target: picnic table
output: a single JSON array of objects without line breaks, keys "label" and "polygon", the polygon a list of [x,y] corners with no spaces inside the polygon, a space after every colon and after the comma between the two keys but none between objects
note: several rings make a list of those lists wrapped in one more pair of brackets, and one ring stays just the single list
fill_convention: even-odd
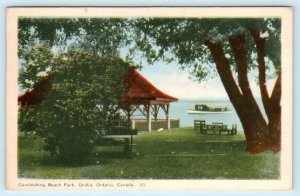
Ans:
[{"label": "picnic table", "polygon": [[[135,129],[131,129],[127,127],[121,126],[114,126],[108,134],[107,134],[102,137],[102,141],[105,141],[113,139],[113,140],[117,140],[124,139],[123,145],[121,146],[124,146],[124,152],[125,156],[130,157],[132,152],[133,140],[134,136],[137,135],[137,130]],[[101,144],[115,146],[120,143],[110,142],[104,142]]]},{"label": "picnic table", "polygon": [[194,120],[194,130],[200,132],[200,133],[205,135],[209,134],[218,135],[216,134],[221,135],[222,133],[226,133],[229,135],[233,135],[237,133],[237,125],[235,124],[233,124],[231,129],[228,128],[228,125],[224,124],[221,122],[213,122],[210,124],[206,124],[206,121],[204,120]]}]

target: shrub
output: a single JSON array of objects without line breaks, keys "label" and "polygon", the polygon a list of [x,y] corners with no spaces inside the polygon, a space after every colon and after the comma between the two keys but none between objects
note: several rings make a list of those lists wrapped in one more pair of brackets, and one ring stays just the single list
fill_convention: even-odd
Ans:
[{"label": "shrub", "polygon": [[19,111],[19,129],[23,132],[30,132],[34,131],[36,135],[44,139],[44,149],[48,151],[62,162],[68,163],[83,162],[92,151],[95,145],[95,140],[103,134],[108,131],[112,123],[120,118],[117,106],[126,91],[123,79],[130,72],[129,64],[118,58],[110,57],[102,57],[82,52],[73,52],[57,56],[53,60],[53,67],[50,73],[51,88],[44,92],[42,101],[35,105],[22,107]]}]

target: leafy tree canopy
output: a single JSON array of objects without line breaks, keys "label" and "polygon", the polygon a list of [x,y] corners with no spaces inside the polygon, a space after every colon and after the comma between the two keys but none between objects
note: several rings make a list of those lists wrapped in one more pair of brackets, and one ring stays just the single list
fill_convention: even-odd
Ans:
[{"label": "leafy tree canopy", "polygon": [[249,64],[249,68],[253,68],[257,67],[257,53],[255,49],[255,45],[252,37],[250,31],[256,31],[267,40],[265,47],[265,55],[269,69],[280,70],[281,64],[280,54],[281,44],[280,36],[281,28],[281,20],[277,18],[168,18],[133,18],[129,19],[121,18],[21,18],[19,21],[19,53],[20,57],[25,56],[26,51],[34,43],[44,41],[51,46],[55,46],[61,49],[72,46],[103,55],[114,56],[120,55],[120,50],[125,48],[128,53],[129,59],[133,59],[142,52],[144,57],[151,63],[156,60],[161,59],[170,62],[176,60],[183,67],[189,67],[197,80],[202,80],[212,75],[215,71],[212,58],[209,51],[204,43],[208,40],[222,43],[233,70],[235,69],[235,63],[227,37],[238,34],[245,34],[247,41]]},{"label": "leafy tree canopy", "polygon": [[24,51],[41,42],[45,42],[51,46],[59,47],[59,49],[64,49],[71,46],[84,47],[85,51],[89,51],[95,53],[103,55],[116,56],[119,48],[125,44],[127,39],[127,35],[126,33],[128,25],[127,20],[116,18],[40,18],[20,18],[18,22],[19,55],[22,58]]},{"label": "leafy tree canopy", "polygon": [[190,67],[192,64],[192,73],[196,74],[196,78],[200,80],[209,76],[214,70],[211,65],[214,61],[205,43],[208,40],[214,43],[222,42],[226,56],[235,70],[235,62],[228,39],[231,35],[245,34],[247,43],[249,62],[249,68],[257,67],[257,54],[254,42],[250,31],[257,31],[261,37],[265,37],[267,41],[265,46],[266,50],[265,56],[269,61],[269,65],[274,66],[275,70],[280,70],[281,65],[280,52],[281,45],[280,36],[281,26],[280,19],[272,18],[265,19],[259,18],[256,19],[242,18],[227,19],[221,18],[149,18],[144,18],[134,21],[136,33],[136,48],[145,52],[150,62],[157,59],[163,59],[167,61],[171,61],[175,60],[184,67]]},{"label": "leafy tree canopy", "polygon": [[18,22],[19,55],[20,61],[20,73],[19,82],[23,90],[30,89],[48,73],[56,65],[52,62],[53,54],[59,54],[67,52],[70,50],[82,51],[107,57],[114,57],[119,56],[119,49],[128,42],[127,29],[128,24],[127,24],[126,20],[117,18],[113,19],[87,18],[20,18]]}]

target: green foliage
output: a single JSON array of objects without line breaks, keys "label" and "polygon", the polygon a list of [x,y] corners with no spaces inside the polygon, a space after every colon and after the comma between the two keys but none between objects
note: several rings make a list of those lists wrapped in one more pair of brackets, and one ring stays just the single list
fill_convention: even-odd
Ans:
[{"label": "green foliage", "polygon": [[128,40],[128,23],[126,19],[118,18],[28,18],[24,17],[19,19],[18,24],[19,53],[19,57],[23,57],[23,53],[34,45],[39,44],[42,42],[46,42],[51,47],[55,47],[55,49],[65,50],[65,48],[76,45],[77,48],[80,48],[93,53],[109,56],[118,56],[120,48],[125,44],[129,44],[130,40]]},{"label": "green foliage", "polygon": [[80,162],[92,152],[96,139],[107,132],[110,128],[112,123],[120,118],[118,113],[117,105],[124,95],[126,88],[123,82],[124,77],[129,73],[130,65],[118,58],[109,58],[82,52],[71,51],[67,53],[56,55],[52,62],[52,67],[50,80],[52,84],[52,88],[47,92],[46,97],[40,104],[27,108],[20,109],[19,118],[19,127],[21,132],[30,132],[34,131],[36,135],[44,139],[45,145],[45,149],[55,155],[62,161],[68,163]]},{"label": "green foliage", "polygon": [[69,37],[72,35],[78,35],[79,33],[79,22],[78,24],[79,19],[75,18],[58,18],[60,19],[54,18],[33,18],[21,17],[23,18],[19,18],[18,24],[19,34],[19,40],[22,46],[23,45],[29,44],[30,39],[28,38],[32,37],[36,38],[40,38],[40,40],[47,41],[48,43],[52,43],[55,42],[57,33],[58,32],[63,30],[67,37]]},{"label": "green foliage", "polygon": [[89,51],[95,53],[108,56],[118,56],[121,48],[127,44],[131,42],[128,35],[129,31],[128,20],[121,18],[81,18],[80,21],[81,31],[79,45],[80,47],[84,48],[85,51]]},{"label": "green foliage", "polygon": [[52,52],[47,44],[40,44],[36,46],[23,52],[23,58],[20,62],[21,66],[19,73],[19,77],[18,79],[19,83],[23,89],[31,89],[35,83],[36,85],[40,80],[46,76],[48,72],[52,69],[53,65],[53,60],[54,56]]},{"label": "green foliage", "polygon": [[257,68],[256,49],[249,30],[255,30],[261,32],[261,34],[268,33],[266,44],[266,57],[270,60],[268,64],[271,70],[277,71],[281,69],[281,33],[281,22],[280,18],[133,18],[129,19],[123,18],[19,18],[19,56],[22,57],[23,52],[22,48],[27,48],[35,42],[46,41],[50,46],[63,47],[67,47],[73,45],[86,51],[103,55],[114,56],[118,56],[121,50],[125,51],[132,59],[136,59],[142,55],[147,59],[150,64],[157,60],[163,60],[167,62],[176,61],[183,68],[188,68],[196,80],[207,79],[215,75],[214,63],[209,51],[203,43],[208,39],[213,42],[221,42],[234,72],[235,69],[235,63],[230,46],[228,42],[228,37],[232,35],[241,34],[246,34],[249,62],[249,68]]},{"label": "green foliage", "polygon": [[[191,71],[197,80],[206,79],[214,73],[213,64],[214,62],[207,47],[204,44],[207,39],[215,43],[219,42],[222,43],[225,53],[231,65],[233,65],[232,69],[235,70],[235,61],[228,41],[228,37],[239,34],[246,34],[249,63],[249,68],[254,68],[257,66],[256,51],[255,45],[249,30],[255,30],[263,34],[267,32],[266,50],[265,55],[272,62],[267,65],[274,66],[275,70],[280,70],[281,65],[280,52],[281,45],[280,42],[281,20],[277,18],[196,18],[141,18],[133,21],[136,32],[136,46],[135,51],[143,51],[149,62],[159,59],[166,60],[166,56],[170,61],[175,60],[184,67],[192,68]],[[170,59],[170,53],[172,57]]]}]

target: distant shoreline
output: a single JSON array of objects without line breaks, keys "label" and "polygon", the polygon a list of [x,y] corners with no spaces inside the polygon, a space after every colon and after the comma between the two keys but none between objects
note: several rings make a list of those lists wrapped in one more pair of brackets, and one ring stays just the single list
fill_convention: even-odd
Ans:
[{"label": "distant shoreline", "polygon": [[178,97],[179,101],[185,101],[189,102],[193,101],[191,102],[195,101],[196,103],[196,101],[207,102],[228,102],[231,100],[227,99],[213,99],[197,98],[190,98],[192,99],[184,98],[179,98]]},{"label": "distant shoreline", "polygon": [[[230,102],[230,99],[228,98],[215,98],[217,99],[212,98],[208,99],[210,98],[180,98],[179,96],[178,101],[194,101],[209,102]],[[261,100],[261,97],[255,97],[255,100]]]}]

